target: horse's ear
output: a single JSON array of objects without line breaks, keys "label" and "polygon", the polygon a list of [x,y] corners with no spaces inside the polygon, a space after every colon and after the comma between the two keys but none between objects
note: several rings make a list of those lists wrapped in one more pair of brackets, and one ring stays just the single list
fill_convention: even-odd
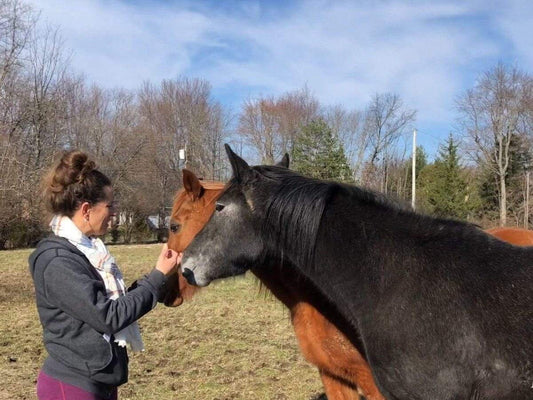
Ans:
[{"label": "horse's ear", "polygon": [[251,169],[245,160],[244,160],[232,151],[231,147],[227,144],[225,144],[225,148],[230,162],[232,167],[233,172],[233,176],[236,178],[237,182],[243,182],[246,177],[251,173]]},{"label": "horse's ear", "polygon": [[195,200],[199,198],[201,194],[202,190],[202,186],[197,176],[192,172],[186,169],[182,169],[183,179],[183,185],[186,192],[192,196],[193,200]]},{"label": "horse's ear", "polygon": [[275,165],[277,166],[287,168],[289,168],[290,159],[288,153],[285,153],[285,154],[281,160]]}]

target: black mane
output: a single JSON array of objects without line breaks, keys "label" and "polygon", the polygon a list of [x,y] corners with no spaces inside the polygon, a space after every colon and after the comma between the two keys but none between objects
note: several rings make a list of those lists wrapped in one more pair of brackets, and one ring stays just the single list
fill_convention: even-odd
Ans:
[{"label": "black mane", "polygon": [[268,193],[267,198],[261,198],[265,193],[256,193],[264,207],[265,217],[265,229],[270,230],[270,235],[274,240],[275,245],[283,249],[293,248],[293,254],[299,257],[292,262],[312,265],[314,257],[314,250],[318,231],[324,210],[329,200],[336,192],[338,188],[338,184],[332,182],[322,181],[304,177],[286,169],[267,167],[253,167],[263,176],[276,182],[275,191]]},{"label": "black mane", "polygon": [[411,207],[401,202],[393,200],[382,194],[352,185],[306,177],[287,169],[274,166],[254,166],[254,170],[265,178],[275,183],[275,191],[267,190],[263,192],[254,192],[254,198],[259,199],[263,207],[261,211],[265,213],[265,229],[269,231],[277,246],[283,249],[291,248],[298,259],[291,261],[303,265],[314,265],[314,251],[316,247],[317,235],[324,212],[330,201],[337,193],[342,192],[359,203],[369,205],[389,213],[390,218],[399,215],[409,215],[412,224],[416,224],[418,232],[425,236],[443,235],[450,231],[462,230],[479,232],[479,228],[472,224],[455,220],[429,217],[412,211]]}]

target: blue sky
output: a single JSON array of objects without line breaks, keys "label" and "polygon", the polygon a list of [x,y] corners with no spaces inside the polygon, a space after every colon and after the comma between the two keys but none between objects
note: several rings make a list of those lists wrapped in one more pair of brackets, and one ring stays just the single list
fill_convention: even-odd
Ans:
[{"label": "blue sky", "polygon": [[237,113],[244,100],[264,96],[274,96],[306,86],[323,105],[341,104],[348,109],[364,109],[374,93],[391,92],[399,94],[409,108],[418,110],[416,126],[419,132],[419,142],[431,155],[453,128],[456,115],[453,102],[463,92],[474,85],[475,79],[501,61],[532,74],[533,66],[533,0],[490,1],[249,1],[197,0],[191,1],[29,0],[30,5],[41,12],[41,20],[60,27],[65,48],[72,52],[71,64],[75,71],[84,74],[89,81],[108,88],[119,87],[135,89],[145,80],[155,82],[180,76],[205,79],[212,84],[214,98]]}]

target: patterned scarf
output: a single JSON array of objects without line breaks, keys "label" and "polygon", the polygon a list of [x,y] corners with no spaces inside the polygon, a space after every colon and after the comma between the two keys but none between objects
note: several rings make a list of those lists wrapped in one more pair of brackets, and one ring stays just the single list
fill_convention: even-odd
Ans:
[{"label": "patterned scarf", "polygon": [[[88,237],[81,232],[71,219],[65,216],[55,215],[50,223],[50,227],[55,235],[65,238],[84,254],[102,278],[105,284],[107,297],[108,299],[115,300],[120,296],[124,295],[126,291],[122,275],[114,259],[111,255],[101,239]],[[144,346],[138,324],[135,322],[114,334],[115,341],[120,346],[125,347],[127,342],[134,352],[144,351]],[[110,338],[108,334],[104,334],[104,338],[109,342]]]}]

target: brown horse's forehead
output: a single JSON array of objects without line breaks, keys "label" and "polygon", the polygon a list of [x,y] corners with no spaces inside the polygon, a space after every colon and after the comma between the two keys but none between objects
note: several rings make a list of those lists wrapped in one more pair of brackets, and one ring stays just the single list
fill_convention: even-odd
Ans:
[{"label": "brown horse's forehead", "polygon": [[190,207],[187,201],[189,197],[184,189],[181,189],[176,195],[174,199],[172,211],[171,216],[172,220],[177,218],[179,213],[188,209],[190,209]]},{"label": "brown horse's forehead", "polygon": [[[172,219],[176,220],[184,216],[189,217],[194,213],[201,212],[208,209],[214,208],[214,202],[222,193],[225,186],[224,184],[217,182],[201,183],[205,191],[203,196],[195,200],[192,199],[184,189],[180,190],[175,197],[171,216]],[[213,207],[206,207],[211,204]]]}]

